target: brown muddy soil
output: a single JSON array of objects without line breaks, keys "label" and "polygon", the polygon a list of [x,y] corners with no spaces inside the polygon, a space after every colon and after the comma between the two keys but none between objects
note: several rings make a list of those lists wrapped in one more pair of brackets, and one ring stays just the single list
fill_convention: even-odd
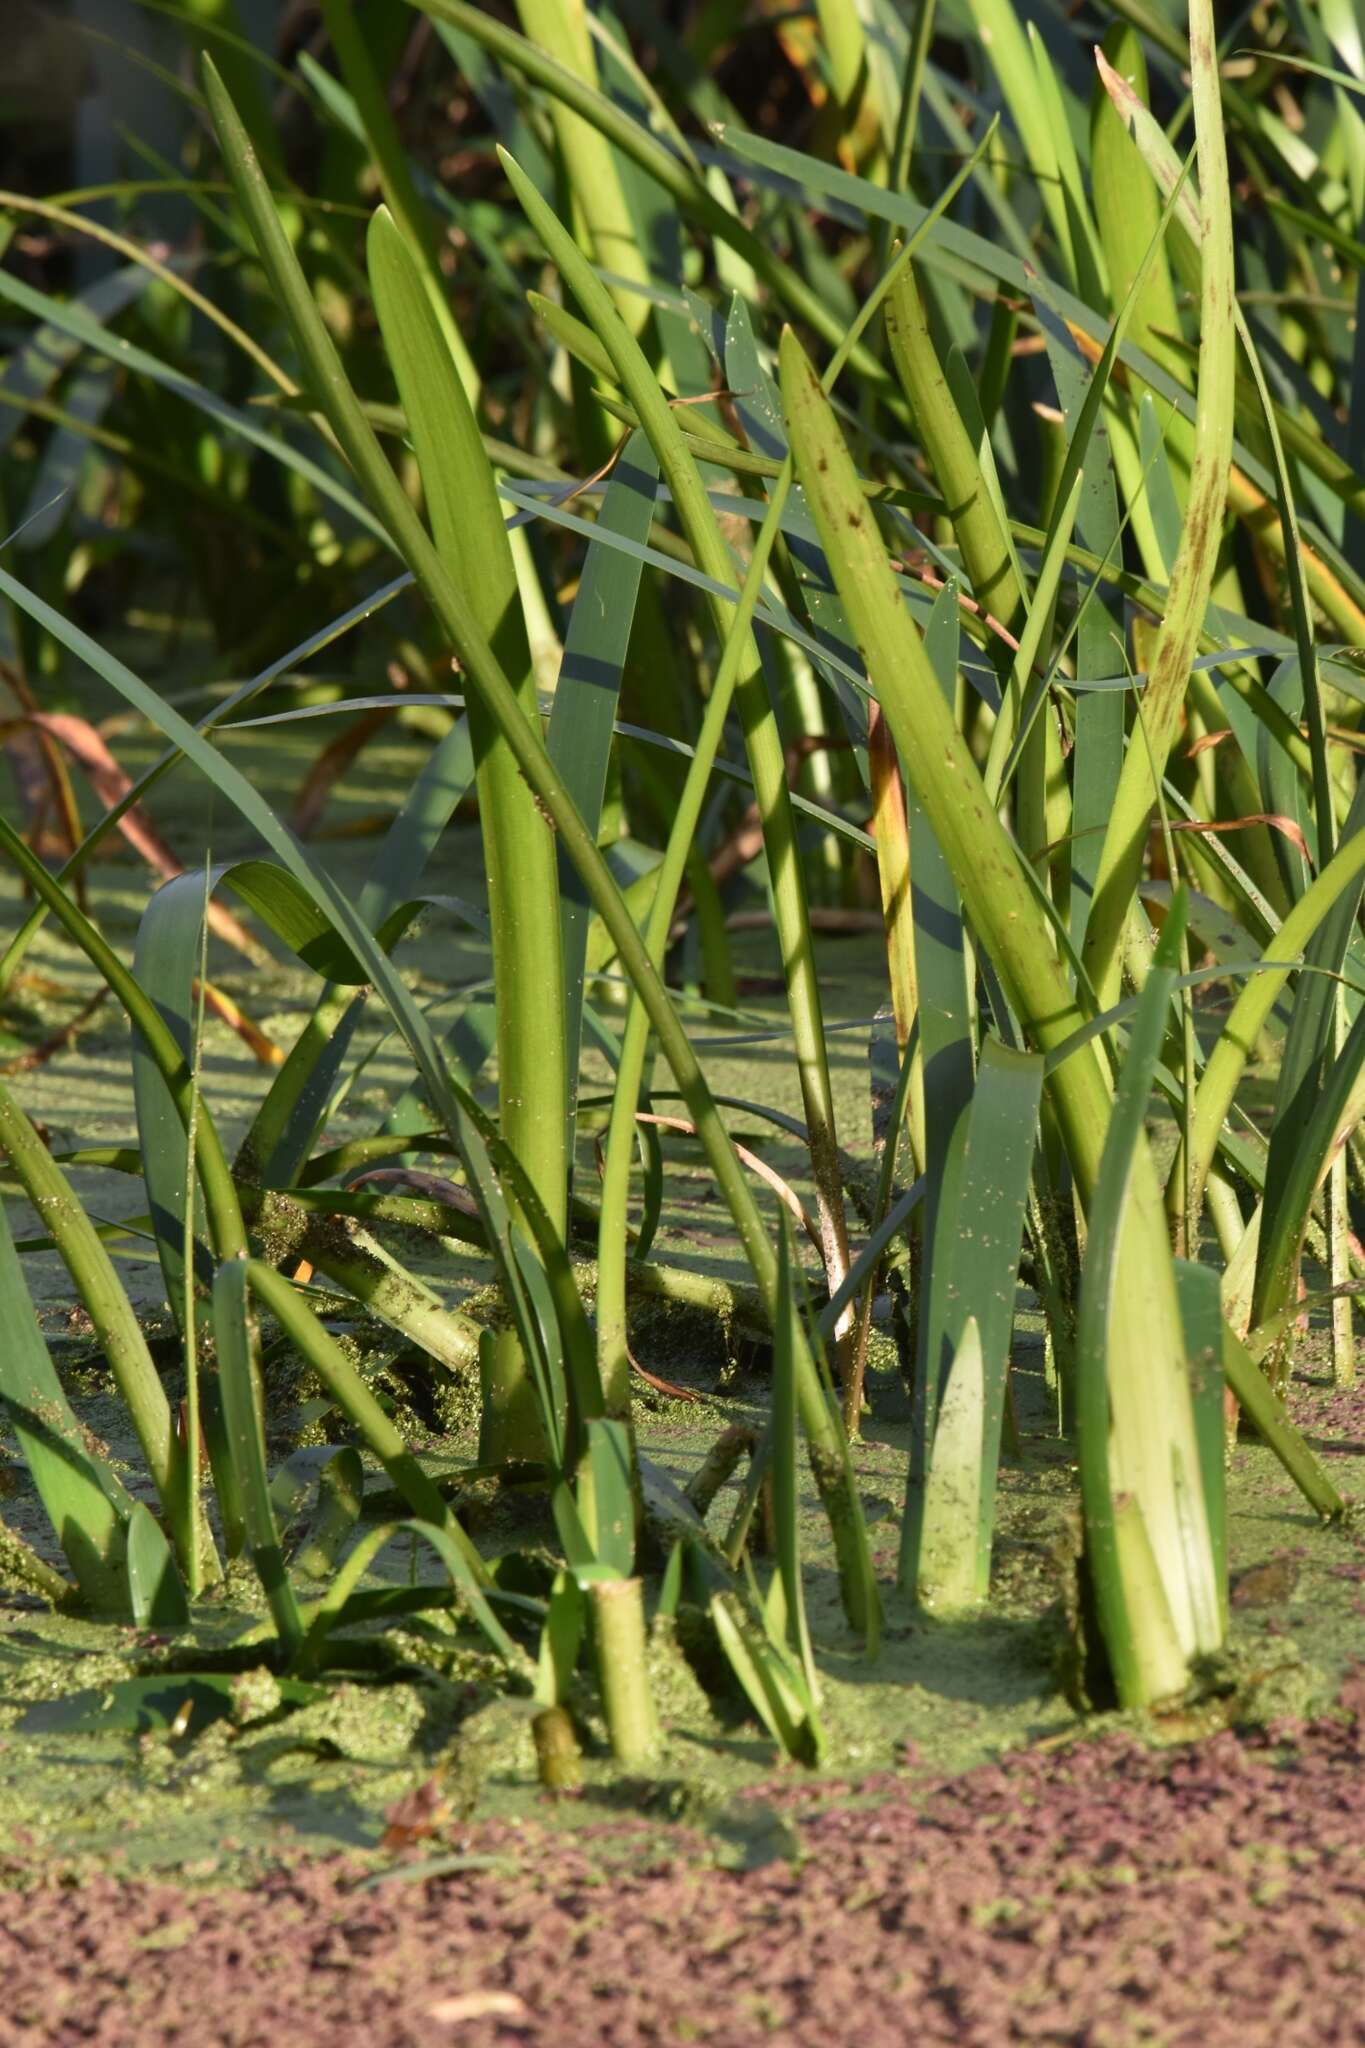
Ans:
[{"label": "brown muddy soil", "polygon": [[[439,2042],[638,2048],[666,2043],[767,2044],[1036,2043],[1112,2048],[1141,2043],[1333,2048],[1365,2039],[1365,1675],[1347,1681],[1338,1709],[1293,1730],[1272,1727],[1154,1751],[1127,1734],[1024,1752],[948,1780],[905,1765],[856,1789],[779,1780],[733,1804],[725,1833],[678,1833],[666,1852],[646,1820],[611,1821],[568,1836],[532,1821],[459,1827],[412,1850],[378,1886],[353,1862],[336,1859],[277,1869],[250,1891],[99,1880],[10,1894],[0,1929],[0,2041],[109,2048],[421,2048]],[[470,1863],[441,1875],[420,1875],[433,1849]]]}]

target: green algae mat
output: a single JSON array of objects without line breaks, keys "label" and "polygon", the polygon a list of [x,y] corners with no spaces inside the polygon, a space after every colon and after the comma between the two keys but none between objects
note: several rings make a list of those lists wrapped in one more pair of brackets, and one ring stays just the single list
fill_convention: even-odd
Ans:
[{"label": "green algae mat", "polygon": [[[713,1855],[743,1854],[756,1824],[739,1801],[773,1776],[775,1747],[734,1699],[730,1714],[705,1692],[671,1634],[654,1643],[655,1677],[666,1742],[656,1766],[621,1779],[590,1692],[576,1702],[588,1747],[582,1793],[558,1800],[540,1787],[528,1703],[505,1698],[489,1660],[453,1634],[409,1622],[384,1631],[385,1669],[329,1675],[326,1685],[281,1681],[237,1645],[261,1618],[245,1573],[177,1639],[54,1615],[29,1598],[0,1607],[0,1784],[8,1875],[20,1884],[56,1870],[175,1871],[187,1879],[224,1881],[296,1856],[358,1851],[386,1868],[440,1824],[528,1821],[558,1833],[634,1813],[651,1823],[629,1854],[653,1854],[675,1828],[701,1832]],[[1081,1721],[1060,1690],[1067,1638],[1062,1589],[1067,1550],[1066,1453],[1052,1438],[1025,1434],[1019,1460],[1005,1466],[994,1606],[988,1619],[941,1624],[890,1605],[884,1648],[873,1666],[844,1628],[813,1502],[807,1503],[812,1618],[831,1750],[824,1773],[796,1776],[856,1804],[859,1784],[906,1764],[947,1776],[1014,1752],[1047,1751],[1108,1734],[1109,1717]],[[1234,1451],[1229,1482],[1235,1684],[1191,1714],[1149,1721],[1142,1733],[1162,1744],[1247,1721],[1264,1723],[1325,1710],[1365,1648],[1365,1546],[1354,1526],[1318,1527],[1265,1449],[1249,1442]],[[1365,1401],[1305,1383],[1294,1393],[1297,1417],[1344,1490],[1365,1487]],[[881,1573],[894,1574],[904,1427],[873,1413],[857,1464]],[[641,1418],[641,1450],[683,1483],[743,1398],[731,1396],[721,1412]],[[536,1545],[538,1506],[493,1501],[480,1524],[484,1543]],[[22,1516],[22,1494],[9,1495],[6,1512]]]}]

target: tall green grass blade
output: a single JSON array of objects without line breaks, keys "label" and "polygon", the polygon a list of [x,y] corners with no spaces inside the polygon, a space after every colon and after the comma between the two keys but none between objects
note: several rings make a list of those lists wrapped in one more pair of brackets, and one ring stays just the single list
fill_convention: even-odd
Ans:
[{"label": "tall green grass blade", "polygon": [[[7,410],[0,412],[0,450],[8,449],[21,428],[29,406],[49,396],[80,354],[82,342],[63,330],[49,324],[36,326],[12,352],[0,377],[0,398]],[[132,263],[99,279],[73,295],[70,302],[80,306],[100,327],[115,319],[145,291],[148,274]]]},{"label": "tall green grass blade", "polygon": [[379,1459],[396,1489],[419,1519],[444,1529],[461,1545],[469,1568],[481,1578],[488,1570],[430,1478],[336,1339],[328,1332],[290,1282],[263,1262],[252,1260],[248,1266],[251,1290],[319,1377],[329,1395]]},{"label": "tall green grass blade", "polygon": [[[842,340],[842,324],[818,292],[772,249],[767,238],[755,232],[649,130],[559,62],[482,10],[461,0],[410,0],[413,5],[439,23],[449,23],[497,55],[501,62],[550,93],[555,100],[586,120],[658,183],[697,224],[732,250],[802,319],[834,346]],[[856,370],[878,388],[890,383],[882,364],[863,346],[852,357]]]},{"label": "tall green grass blade", "polygon": [[[298,666],[394,600],[411,580],[405,575],[394,580],[307,637],[216,704],[202,718],[197,729],[208,733],[269,687],[279,677]],[[126,794],[113,804],[91,825],[80,844],[56,872],[55,880],[64,884],[77,875],[130,809],[148,794],[182,757],[179,749],[174,746],[133,782]],[[26,951],[49,913],[41,899],[23,921],[0,957],[0,989],[8,987]]]},{"label": "tall green grass blade", "polygon": [[567,1698],[585,1632],[586,1602],[583,1591],[572,1572],[561,1570],[555,1574],[548,1601],[546,1617],[538,1652],[535,1697],[544,1706],[562,1705]]},{"label": "tall green grass blade", "polygon": [[1190,1372],[1203,1492],[1208,1518],[1215,1576],[1226,1627],[1227,1613],[1227,1430],[1224,1399],[1223,1340],[1223,1309],[1219,1276],[1213,1268],[1181,1260],[1175,1266]]},{"label": "tall green grass blade", "polygon": [[[1253,1328],[1279,1318],[1295,1298],[1301,1257],[1314,1197],[1327,1177],[1333,1158],[1362,1115],[1361,1078],[1365,1070],[1365,1013],[1362,1009],[1306,1114],[1302,1105],[1297,1119],[1280,1126],[1281,1146],[1271,1148],[1277,1178],[1273,1191],[1267,1179],[1266,1205],[1261,1224],[1251,1310]],[[1286,1328],[1277,1375],[1282,1382],[1287,1376],[1293,1324]]]},{"label": "tall green grass blade", "polygon": [[[215,326],[286,396],[296,396],[297,388],[290,377],[253,337],[171,265],[162,262],[154,251],[121,235],[98,220],[57,204],[16,193],[0,191],[0,211],[12,210],[35,215],[70,233],[86,237],[126,258],[139,271],[182,298],[195,312]],[[102,290],[93,288],[69,301],[82,308],[87,316],[100,321],[117,315],[132,295],[112,287],[106,278]],[[70,351],[74,337],[67,335],[64,354]],[[0,445],[8,437],[0,434]]]},{"label": "tall green grass blade", "polygon": [[1185,521],[1143,699],[1143,738],[1129,745],[1102,851],[1082,958],[1102,1003],[1118,992],[1122,939],[1144,853],[1148,821],[1155,798],[1153,778],[1161,775],[1169,752],[1215,576],[1232,452],[1236,340],[1231,205],[1215,51],[1211,0],[1191,0],[1190,52],[1202,206],[1200,349],[1193,455]]},{"label": "tall green grass blade", "polygon": [[[923,1215],[917,1222],[926,1252],[917,1318],[918,1354],[906,1521],[903,1525],[901,1583],[913,1584],[914,1574],[906,1545],[913,1542],[933,1442],[941,1365],[932,1316],[924,1313],[926,1290],[933,1286],[929,1248],[937,1242],[941,1221],[951,1209],[950,1175],[973,1088],[975,1051],[972,979],[961,902],[951,869],[911,775],[906,797],[910,828],[910,901],[919,1003],[917,1060],[924,1107],[922,1168],[926,1191]],[[924,650],[947,706],[955,700],[960,644],[960,610],[956,585],[949,582],[936,600],[925,629]]]},{"label": "tall green grass blade", "polygon": [[[317,1140],[321,1122],[361,1017],[363,998],[354,1001],[344,988],[327,987],[256,1113],[239,1153],[238,1172],[268,1188],[293,1183]],[[389,826],[359,897],[358,910],[372,930],[381,926],[399,906],[412,897],[444,830],[475,779],[472,740],[466,717],[461,717],[430,753]],[[428,1105],[424,1122],[435,1115]]]},{"label": "tall green grass blade", "polygon": [[1058,162],[1058,142],[1051,111],[1042,92],[1028,38],[1012,0],[968,0],[981,44],[986,51],[1023,147],[1025,158],[1060,249],[1069,282],[1075,282],[1076,268],[1072,239],[1072,224]]},{"label": "tall green grass blade", "polygon": [[1027,35],[1037,81],[1040,117],[1049,129],[1055,154],[1061,206],[1065,216],[1074,285],[1080,296],[1093,305],[1104,304],[1107,282],[1105,257],[1081,169],[1068,110],[1069,92],[1049,53],[1047,41],[1035,22],[1028,22]]},{"label": "tall green grass blade", "polygon": [[212,422],[260,450],[299,477],[367,533],[383,538],[383,531],[367,507],[322,467],[250,412],[238,409],[198,382],[133,343],[107,329],[74,303],[59,301],[34,289],[8,271],[0,271],[0,295],[40,322],[54,326],[87,349],[125,371],[143,376],[205,415]]},{"label": "tall green grass blade", "polygon": [[[123,1615],[129,1611],[126,1566],[127,1525],[134,1504],[112,1469],[93,1456],[58,1378],[36,1320],[4,1208],[0,1204],[0,1411],[17,1441],[42,1504],[85,1601],[98,1613]],[[11,1130],[0,1140],[9,1152]]]},{"label": "tall green grass blade", "polygon": [[986,481],[978,451],[962,419],[937,354],[913,266],[901,273],[892,291],[886,317],[892,356],[911,405],[931,471],[949,511],[977,603],[1012,633],[1017,631],[1026,603],[1012,542],[996,511],[996,497]]},{"label": "tall green grass blade", "polygon": [[1181,1146],[1167,1183],[1167,1203],[1174,1213],[1183,1213],[1187,1188],[1192,1206],[1199,1202],[1242,1076],[1295,966],[1340,901],[1356,901],[1365,869],[1365,834],[1357,830],[1344,839],[1332,859],[1291,910],[1266,948],[1261,964],[1235,1002],[1208,1057],[1197,1091],[1189,1139],[1190,1157],[1187,1168]]},{"label": "tall green grass blade", "polygon": [[0,1087],[0,1143],[20,1184],[59,1252],[128,1412],[149,1472],[172,1529],[183,1562],[192,1552],[184,1456],[176,1440],[168,1401],[141,1326],[100,1236],[62,1171],[6,1088]]},{"label": "tall green grass blade", "polygon": [[580,1486],[580,1513],[586,1510],[584,1524],[598,1564],[621,1578],[629,1578],[635,1563],[634,1453],[627,1427],[617,1420],[599,1417],[587,1424],[588,1451],[585,1478],[592,1502],[587,1509],[584,1488]]},{"label": "tall green grass blade", "polygon": [[368,1619],[373,1607],[359,1583],[387,1543],[402,1535],[415,1536],[430,1545],[448,1571],[459,1601],[516,1678],[530,1679],[529,1660],[495,1616],[484,1583],[472,1569],[466,1546],[456,1541],[451,1528],[426,1518],[387,1524],[365,1533],[353,1548],[325,1596],[307,1610],[307,1633],[298,1660],[302,1669],[315,1669],[324,1661],[328,1635],[354,1621]]},{"label": "tall green grass blade", "polygon": [[[649,269],[639,244],[613,148],[604,132],[556,96],[550,110],[565,178],[584,230],[583,251],[602,270],[622,281],[612,286],[612,298],[632,334],[641,336],[649,320],[649,299],[631,285],[649,286]],[[598,73],[587,11],[572,0],[517,0],[517,10],[526,39],[537,49],[598,94]]]},{"label": "tall green grass blade", "polygon": [[[490,647],[404,496],[353,394],[275,216],[270,196],[220,83],[208,68],[206,86],[238,191],[338,441],[380,505],[471,682],[483,699],[532,789],[545,805],[566,851],[588,884],[593,901],[641,997],[692,1117],[756,1278],[769,1304],[774,1301],[776,1262],[766,1232],[696,1059],[622,896]],[[308,872],[320,902],[363,958],[411,1047],[433,1104],[471,1165],[471,1182],[495,1243],[506,1229],[500,1195],[476,1168],[483,1148],[442,1067],[424,1018],[328,878],[312,868],[292,841],[287,846],[270,811],[217,756],[216,781],[293,870]],[[863,1522],[842,1459],[838,1427],[827,1409],[809,1359],[801,1375],[802,1410],[816,1481],[831,1521],[845,1601],[862,1621],[864,1569],[858,1534]],[[194,759],[203,742],[153,700],[148,709]],[[523,1342],[536,1340],[525,1320],[518,1277],[504,1259],[501,1274],[522,1322]],[[96,668],[128,692],[132,680],[81,636],[94,652]],[[14,587],[0,570],[0,591]]]},{"label": "tall green grass blade", "polygon": [[[594,541],[583,567],[569,623],[547,736],[547,747],[589,831],[599,830],[617,707],[640,587],[641,563]],[[584,885],[567,858],[560,861],[561,940],[565,982],[565,1032],[571,1156],[581,1039],[584,980],[590,906]],[[602,533],[618,533],[643,543],[648,535],[655,506],[658,466],[645,436],[633,434],[615,465],[597,524]]]},{"label": "tall green grass blade", "polygon": [[[1362,869],[1333,904],[1304,950],[1304,967],[1312,971],[1300,974],[1280,1059],[1266,1171],[1266,1210],[1271,1238],[1278,1234],[1274,1220],[1307,1119],[1325,1084],[1335,1054],[1339,998],[1337,977],[1342,971],[1355,936],[1356,922],[1365,888],[1365,873]],[[1343,847],[1365,828],[1365,786],[1358,786],[1343,833]]]},{"label": "tall green grass blade", "polygon": [[820,1697],[806,1611],[802,1576],[797,1468],[797,1441],[796,1348],[801,1340],[798,1299],[801,1278],[794,1268],[788,1221],[783,1217],[778,1244],[778,1291],[783,1310],[774,1332],[770,1467],[778,1575],[782,1592],[786,1638],[800,1664],[812,1704]]},{"label": "tall green grass blade", "polygon": [[243,1519],[252,1561],[262,1584],[285,1656],[292,1662],[303,1642],[303,1624],[287,1571],[270,1492],[259,1381],[259,1353],[250,1312],[250,1263],[241,1258],[224,1261],[214,1278],[212,1304],[220,1393],[231,1458],[240,1489]]},{"label": "tall green grass blade", "polygon": [[[370,980],[380,990],[415,1059],[428,1093],[460,1152],[524,1345],[540,1342],[512,1245],[510,1214],[487,1153],[490,1135],[470,1098],[455,1086],[435,1045],[427,1020],[350,902],[277,819],[251,782],[120,662],[0,568],[0,586],[123,697],[149,717],[235,806],[275,851],[298,887],[291,901],[306,900],[309,890],[343,941],[339,957],[362,960]],[[109,983],[155,1056],[185,1120],[191,1111],[192,1079],[171,1033],[124,966],[5,820],[0,816],[0,845]],[[202,1109],[196,1158],[216,1254],[232,1256],[245,1247],[245,1232],[235,1190],[212,1121]],[[552,1280],[578,1356],[586,1334],[581,1307],[562,1244],[536,1207],[534,1194],[511,1153],[499,1157],[499,1172],[516,1187],[521,1208],[552,1266]]]},{"label": "tall green grass blade", "polygon": [[[207,903],[217,888],[228,886],[302,962],[334,982],[355,988],[368,980],[367,972],[292,874],[265,861],[247,860],[209,870],[207,876],[184,874],[156,891],[140,921],[132,977],[172,1037],[183,1062],[191,1060],[194,977],[198,974]],[[169,1304],[178,1320],[185,1290],[184,1221],[188,1196],[184,1099],[171,1091],[164,1076],[165,1047],[159,1043],[155,1053],[139,1031],[133,1037],[133,1083],[143,1170]],[[409,902],[391,910],[378,939],[388,949],[418,906]]]},{"label": "tall green grass blade", "polygon": [[[1109,273],[1112,303],[1116,308],[1133,288],[1154,239],[1160,243],[1141,280],[1131,318],[1132,343],[1184,383],[1190,373],[1181,351],[1168,337],[1181,335],[1157,191],[1146,173],[1138,150],[1097,72],[1090,101],[1091,165],[1097,223]],[[1129,25],[1115,21],[1104,35],[1103,56],[1143,105],[1148,101],[1147,74],[1142,44]],[[1136,535],[1145,561],[1156,564],[1147,493],[1136,497],[1130,446],[1125,471]],[[1189,425],[1177,413],[1169,422],[1168,435],[1183,478],[1188,477],[1193,445]],[[1129,440],[1129,421],[1123,415],[1115,424],[1121,439]],[[1142,379],[1135,388],[1150,394],[1151,388]]]},{"label": "tall green grass blade", "polygon": [[[925,228],[926,212],[916,203],[782,145],[741,131],[727,131],[725,141],[738,157],[775,179],[793,181],[815,197],[827,197],[913,232]],[[922,263],[945,274],[968,275],[976,291],[988,296],[996,283],[1029,298],[1038,286],[1034,264],[1008,253],[993,241],[941,218],[923,242]],[[1360,606],[1365,589],[1327,533],[1314,525],[1305,565],[1314,598],[1337,624],[1342,636],[1356,645],[1363,627]],[[1228,477],[1229,498],[1239,515],[1263,524],[1267,508],[1264,499],[1276,490],[1272,474],[1245,443],[1234,442],[1235,468]],[[1129,340],[1120,351],[1120,361],[1152,388],[1162,402],[1193,422],[1197,406],[1187,390]],[[1060,286],[1050,287],[1051,301],[1067,323],[1102,347],[1109,330],[1109,319]],[[1273,547],[1279,529],[1272,513],[1267,540]],[[1164,595],[1151,601],[1156,614],[1164,610]],[[1019,540],[1031,537],[1015,527]],[[1114,578],[1123,588],[1123,571]],[[1094,560],[1081,564],[1094,570]]]},{"label": "tall green grass blade", "polygon": [[778,1640],[747,1611],[740,1595],[725,1588],[712,1593],[708,1612],[728,1664],[759,1719],[786,1756],[811,1766],[819,1763],[821,1752],[819,1726],[800,1668]]},{"label": "tall green grass blade", "polygon": [[1345,1503],[1284,1408],[1261,1369],[1226,1321],[1223,1328],[1223,1370],[1229,1387],[1248,1418],[1311,1506],[1325,1520],[1337,1519],[1345,1512]]}]

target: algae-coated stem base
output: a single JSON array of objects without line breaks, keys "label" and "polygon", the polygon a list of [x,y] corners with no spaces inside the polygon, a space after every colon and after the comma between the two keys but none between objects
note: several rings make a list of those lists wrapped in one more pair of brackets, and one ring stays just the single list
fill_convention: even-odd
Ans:
[{"label": "algae-coated stem base", "polygon": [[562,1794],[575,1793],[581,1789],[583,1773],[581,1752],[571,1717],[562,1706],[549,1706],[536,1715],[532,1725],[540,1781],[547,1790]]},{"label": "algae-coated stem base", "polygon": [[613,1754],[620,1763],[632,1766],[647,1763],[658,1750],[659,1734],[649,1682],[642,1580],[635,1578],[593,1582],[589,1587],[594,1625],[599,1678]]}]

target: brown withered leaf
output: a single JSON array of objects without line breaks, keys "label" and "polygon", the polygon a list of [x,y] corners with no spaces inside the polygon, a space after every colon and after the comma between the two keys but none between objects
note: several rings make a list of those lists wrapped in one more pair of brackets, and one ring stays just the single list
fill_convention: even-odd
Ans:
[{"label": "brown withered leaf", "polygon": [[450,1818],[450,1806],[443,1792],[441,1774],[439,1770],[385,1812],[386,1827],[380,1843],[380,1849],[391,1854],[432,1836]]}]

